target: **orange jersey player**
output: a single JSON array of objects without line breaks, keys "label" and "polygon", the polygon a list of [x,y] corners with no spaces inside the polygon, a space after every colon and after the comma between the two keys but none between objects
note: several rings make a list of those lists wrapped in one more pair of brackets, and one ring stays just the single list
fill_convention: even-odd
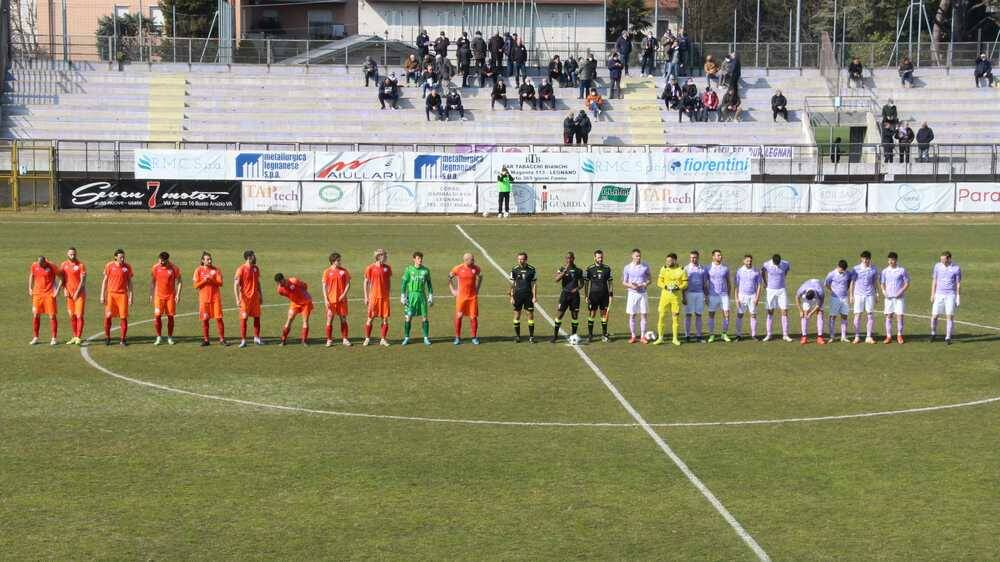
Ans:
[{"label": "orange jersey player", "polygon": [[201,346],[209,346],[209,320],[215,318],[220,345],[227,346],[224,334],[223,314],[220,289],[223,283],[221,271],[213,265],[213,260],[211,254],[204,251],[201,258],[201,264],[193,273],[193,287],[199,291],[199,315],[202,322],[202,330],[203,338]]},{"label": "orange jersey player", "polygon": [[60,266],[60,270],[72,334],[71,339],[66,343],[80,345],[83,331],[86,295],[86,266],[78,260],[76,247],[70,247],[67,251],[67,259]]},{"label": "orange jersey player", "polygon": [[287,278],[281,273],[277,273],[274,278],[278,295],[286,297],[289,301],[289,307],[286,321],[283,327],[280,345],[285,346],[291,323],[297,315],[302,314],[302,324],[301,343],[308,346],[308,320],[313,308],[313,301],[308,289],[307,283],[294,277]]},{"label": "orange jersey player", "polygon": [[164,251],[159,254],[158,261],[151,269],[151,279],[149,295],[150,302],[153,306],[154,322],[156,337],[153,345],[160,345],[162,341],[162,316],[167,315],[168,344],[173,346],[174,319],[176,312],[176,306],[180,298],[182,285],[180,269],[170,261],[169,253]]},{"label": "orange jersey player", "polygon": [[342,346],[352,346],[348,336],[348,304],[347,297],[351,284],[351,275],[341,264],[341,257],[340,253],[332,252],[329,257],[330,267],[323,272],[323,293],[326,306],[326,347],[332,346],[332,323],[335,316],[339,317]]},{"label": "orange jersey player", "polygon": [[257,259],[254,250],[247,250],[243,253],[244,263],[236,271],[234,277],[234,290],[236,301],[240,311],[240,348],[246,347],[247,324],[248,318],[254,318],[254,344],[262,345],[262,340],[260,336],[260,319],[263,300],[260,282],[260,271],[257,265]]},{"label": "orange jersey player", "polygon": [[381,336],[379,344],[383,346],[389,346],[387,338],[389,328],[388,324],[390,313],[389,305],[391,286],[392,270],[387,261],[387,252],[380,248],[374,252],[374,262],[365,269],[364,276],[364,300],[367,307],[367,318],[365,326],[365,338],[362,345],[369,345],[374,318],[379,318],[381,322]]},{"label": "orange jersey player", "polygon": [[104,329],[105,337],[105,345],[111,345],[110,332],[112,318],[116,316],[120,319],[120,328],[121,334],[120,345],[127,346],[127,336],[129,308],[133,301],[133,280],[134,272],[131,266],[126,261],[124,249],[116,249],[114,253],[114,260],[106,264],[102,281],[100,301],[105,307]]},{"label": "orange jersey player", "polygon": [[474,255],[466,252],[463,256],[463,263],[453,268],[449,275],[449,287],[456,300],[456,310],[454,320],[455,336],[454,345],[460,344],[462,318],[466,316],[470,318],[470,327],[473,345],[478,345],[478,296],[482,278],[481,269],[475,263]]},{"label": "orange jersey player", "polygon": [[28,284],[27,289],[32,301],[33,329],[33,337],[29,345],[37,345],[40,328],[40,317],[44,314],[50,317],[51,336],[50,345],[57,345],[57,327],[58,327],[56,298],[61,284],[61,274],[54,264],[50,262],[43,256],[39,256],[37,260],[29,267]]}]

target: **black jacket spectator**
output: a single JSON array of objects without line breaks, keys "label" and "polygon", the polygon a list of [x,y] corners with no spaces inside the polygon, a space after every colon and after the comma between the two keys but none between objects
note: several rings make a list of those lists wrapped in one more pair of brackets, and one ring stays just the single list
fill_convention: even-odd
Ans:
[{"label": "black jacket spectator", "polygon": [[456,71],[454,66],[449,59],[442,55],[438,55],[438,57],[435,61],[435,65],[434,70],[439,76],[442,82],[448,82],[455,75]]},{"label": "black jacket spectator", "polygon": [[389,101],[392,109],[398,109],[399,88],[397,82],[389,77],[385,77],[381,82],[378,97],[382,109],[386,109],[386,101]]},{"label": "black jacket spectator", "polygon": [[899,124],[898,111],[892,99],[889,99],[886,104],[882,108],[882,123],[889,123],[894,127]]},{"label": "black jacket spectator", "polygon": [[488,40],[487,48],[494,67],[498,67],[502,63],[504,47],[504,39],[497,32]]},{"label": "black jacket spectator", "polygon": [[918,150],[918,161],[923,162],[927,161],[930,144],[934,139],[934,134],[932,129],[925,123],[923,123],[916,133],[916,139]]},{"label": "black jacket spectator", "polygon": [[974,75],[977,89],[981,84],[981,82],[984,78],[987,82],[985,86],[989,87],[992,83],[993,79],[991,62],[985,53],[981,53],[975,64]]},{"label": "black jacket spectator", "polygon": [[893,156],[895,135],[895,131],[891,124],[885,121],[881,130],[881,139],[883,154],[883,159],[885,163],[891,163],[893,160]]},{"label": "black jacket spectator", "polygon": [[371,57],[367,57],[363,65],[363,70],[365,83],[365,87],[368,87],[371,79],[377,88],[379,84],[378,66],[375,60]]},{"label": "black jacket spectator", "polygon": [[895,138],[898,140],[899,146],[899,163],[910,163],[910,147],[915,137],[913,130],[905,124],[904,124],[896,130]]},{"label": "black jacket spectator", "polygon": [[530,78],[520,85],[518,89],[520,107],[521,111],[526,101],[533,109],[537,109],[536,96],[536,91],[530,80]]},{"label": "black jacket spectator", "polygon": [[654,72],[656,52],[659,44],[657,40],[654,36],[650,35],[644,38],[642,42],[641,67],[641,74],[644,76],[652,76]]},{"label": "black jacket spectator", "polygon": [[563,142],[568,145],[574,143],[575,127],[575,120],[576,114],[571,110],[563,122]]},{"label": "black jacket spectator", "polygon": [[481,67],[485,60],[487,55],[487,45],[482,36],[482,32],[477,31],[471,43],[471,48],[472,56],[477,67]]},{"label": "black jacket spectator", "polygon": [[496,73],[497,71],[492,61],[485,61],[480,70],[480,87],[486,87],[487,81],[493,81],[494,85],[497,83]]},{"label": "black jacket spectator", "polygon": [[430,121],[430,117],[432,110],[436,115],[437,119],[446,119],[446,115],[440,95],[435,91],[433,91],[427,95],[425,103],[425,112],[427,120]]},{"label": "black jacket spectator", "polygon": [[741,109],[741,101],[737,88],[730,88],[723,97],[720,114],[720,121],[728,121],[739,120],[739,116]]},{"label": "black jacket spectator", "polygon": [[683,93],[679,85],[677,84],[676,79],[672,79],[665,87],[660,97],[664,100],[666,106],[670,109],[677,109],[678,107]]},{"label": "black jacket spectator", "polygon": [[418,52],[418,60],[422,61],[429,53],[430,38],[426,31],[427,30],[422,30],[416,39],[416,44]]},{"label": "black jacket spectator", "polygon": [[467,36],[467,32],[463,32],[463,36],[457,40],[457,47],[456,51],[458,63],[458,69],[462,76],[462,87],[468,87],[468,77],[470,73],[471,65],[471,53],[470,44]]},{"label": "black jacket spectator", "polygon": [[592,123],[585,111],[581,110],[579,112],[574,120],[574,134],[576,138],[576,144],[588,144],[589,134],[592,129]]},{"label": "black jacket spectator", "polygon": [[617,39],[615,43],[615,50],[619,53],[623,66],[625,75],[628,75],[628,61],[629,61],[632,48],[632,43],[628,31],[623,31],[621,35]]},{"label": "black jacket spectator", "polygon": [[563,70],[565,77],[565,84],[571,87],[578,85],[579,76],[578,73],[579,68],[579,64],[576,58],[571,56],[563,65]]},{"label": "black jacket spectator", "polygon": [[862,84],[863,66],[859,59],[854,57],[848,67],[848,84],[856,83],[859,88]]},{"label": "black jacket spectator", "polygon": [[551,105],[552,110],[556,110],[556,101],[554,95],[554,89],[551,81],[542,79],[543,81],[538,90],[538,104],[540,109],[545,109],[545,104],[547,103]]},{"label": "black jacket spectator", "polygon": [[684,115],[689,116],[689,122],[693,122],[698,118],[701,111],[700,100],[696,89],[693,91],[685,88],[684,94],[679,107],[678,116],[678,122],[681,122]]},{"label": "black jacket spectator", "polygon": [[914,84],[914,80],[913,76],[914,72],[914,66],[911,60],[907,57],[903,57],[900,62],[898,67],[898,71],[901,81],[901,86],[906,87],[907,83],[912,88]]},{"label": "black jacket spectator", "polygon": [[464,110],[460,94],[457,88],[454,88],[450,90],[445,99],[445,103],[446,119],[450,119],[450,112],[453,110],[459,111],[460,120],[465,121]]},{"label": "black jacket spectator", "polygon": [[563,70],[564,66],[559,57],[559,55],[555,55],[550,62],[548,66],[548,76],[550,81],[562,83],[563,81]]},{"label": "black jacket spectator", "polygon": [[442,31],[439,37],[435,39],[434,44],[434,49],[436,54],[446,58],[448,54],[448,49],[450,44],[450,40],[446,36],[444,31]]},{"label": "black jacket spectator", "polygon": [[508,108],[506,91],[506,85],[504,81],[496,78],[491,94],[491,109],[495,109],[495,104],[497,100],[503,100],[504,109]]},{"label": "black jacket spectator", "polygon": [[622,97],[621,86],[622,76],[625,66],[621,58],[615,52],[608,61],[606,66],[608,67],[610,81],[609,98]]},{"label": "black jacket spectator", "polygon": [[771,99],[771,105],[773,116],[773,121],[776,121],[777,116],[781,115],[786,122],[788,121],[787,99],[779,89]]}]

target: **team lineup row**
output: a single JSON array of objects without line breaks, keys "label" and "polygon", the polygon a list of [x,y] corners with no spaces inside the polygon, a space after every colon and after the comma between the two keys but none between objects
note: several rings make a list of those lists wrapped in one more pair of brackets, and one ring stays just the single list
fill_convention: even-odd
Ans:
[{"label": "team lineup row", "polygon": [[[789,335],[786,278],[792,267],[776,253],[757,270],[749,253],[732,273],[719,250],[712,250],[710,265],[701,265],[699,251],[690,251],[688,265],[681,266],[675,253],[668,254],[655,280],[660,290],[657,332],[647,331],[648,289],[653,283],[652,270],[636,248],[622,271],[621,284],[625,289],[630,342],[664,344],[666,318],[671,318],[671,344],[680,345],[679,316],[685,315],[684,339],[703,342],[742,340],[744,315],[749,314],[749,338],[757,339],[757,309],[763,295],[766,313],[764,342],[772,339],[773,313],[780,312],[783,341],[793,341]],[[885,343],[903,343],[905,300],[911,278],[894,251],[887,254],[887,266],[880,270],[872,264],[871,252],[864,251],[853,268],[844,259],[822,280],[811,277],[795,291],[793,301],[800,315],[802,344],[808,343],[808,319],[816,318],[816,342],[824,345],[824,304],[830,295],[827,309],[829,341],[834,341],[836,318],[840,317],[840,341],[861,343],[861,315],[866,315],[865,343],[875,343],[873,331],[875,306],[880,293],[884,302]],[[561,285],[551,342],[559,341],[564,314],[571,312],[570,344],[579,342],[579,316],[582,300],[588,312],[587,340],[593,342],[595,323],[600,322],[602,341],[609,342],[608,317],[614,297],[614,276],[601,250],[595,250],[593,263],[584,270],[576,266],[574,253],[569,251],[551,279]],[[60,289],[65,297],[72,333],[69,344],[81,344],[87,295],[87,270],[74,248],[67,249],[67,259],[57,267],[42,255],[30,266],[27,289],[32,301],[33,345],[38,343],[41,315],[50,317],[52,345],[57,344],[57,299]],[[129,311],[134,300],[133,269],[120,248],[103,270],[99,299],[104,308],[105,345],[110,345],[112,319],[120,319],[120,345],[127,345]],[[433,284],[421,252],[414,252],[401,278],[400,297],[404,317],[402,345],[409,344],[413,319],[420,318],[423,343],[430,346],[428,310],[434,303]],[[367,309],[363,345],[370,345],[375,321],[380,323],[379,345],[388,346],[392,272],[385,249],[378,249],[364,272],[363,299]],[[167,316],[167,343],[173,346],[174,320],[183,285],[181,271],[164,251],[150,270],[149,301],[152,306],[156,345],[163,343],[163,316]],[[468,252],[448,274],[448,289],[455,299],[454,344],[461,344],[463,318],[469,318],[472,344],[478,345],[478,301],[483,272]],[[249,319],[253,320],[253,342],[261,346],[260,320],[263,295],[256,253],[246,250],[233,278],[233,290],[240,317],[240,347],[246,347]],[[219,344],[225,345],[222,297],[223,278],[210,253],[204,252],[191,280],[198,293],[198,311],[202,326],[202,346],[210,346],[210,321],[215,319]],[[950,343],[961,290],[962,271],[946,250],[932,269],[932,298],[931,341],[936,340],[938,319],[943,314],[946,320],[945,343]],[[322,295],[326,313],[326,346],[333,346],[333,322],[338,318],[342,345],[351,346],[347,316],[351,277],[337,252],[329,254],[329,267],[322,273]],[[514,342],[520,342],[522,315],[526,321],[529,343],[535,343],[534,307],[537,302],[538,275],[523,251],[508,276],[508,296],[513,309]],[[295,316],[302,316],[301,343],[307,346],[313,298],[305,281],[276,272],[274,279],[277,294],[287,299],[289,306],[279,342],[285,346]],[[729,333],[731,299],[736,301],[735,333]],[[847,338],[847,321],[853,311],[853,341]],[[704,339],[702,317],[708,311],[708,339]],[[720,330],[716,331],[716,313],[721,317]],[[896,323],[896,339],[892,338],[892,321]]]}]

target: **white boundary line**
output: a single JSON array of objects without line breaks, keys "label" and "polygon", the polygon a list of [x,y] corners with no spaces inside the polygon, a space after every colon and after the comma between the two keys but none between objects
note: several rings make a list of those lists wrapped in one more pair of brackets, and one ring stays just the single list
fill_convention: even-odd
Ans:
[{"label": "white boundary line", "polygon": [[[761,562],[770,561],[769,556],[752,536],[684,462],[620,392],[580,346],[572,346],[572,348],[614,396],[619,403],[704,497],[725,520],[741,539],[754,553]],[[480,252],[505,279],[506,273],[480,244],[465,231],[459,224],[454,225],[462,235],[477,248]],[[548,322],[554,325],[553,320],[540,304],[536,304],[536,308]]]},{"label": "white boundary line", "polygon": [[[247,221],[221,220],[216,222],[202,221],[182,221],[177,224],[199,226],[278,226],[285,227],[294,226],[311,227],[334,226],[356,226],[371,225],[376,227],[391,226],[411,226],[446,225],[446,222],[395,222],[401,215],[387,215],[380,218],[388,219],[387,223],[378,221],[379,217],[370,215],[359,215],[358,221],[350,222],[301,222],[276,219],[268,221]],[[88,221],[58,220],[0,220],[0,225],[16,225],[20,224],[49,225],[83,224],[92,226],[96,223],[107,225],[163,225],[168,220],[158,221],[128,221],[114,220],[104,221],[99,217],[94,220]],[[711,222],[712,226],[776,227],[823,226],[832,226],[833,222],[812,223],[808,222],[770,223],[762,221],[749,222]],[[510,221],[505,220],[501,225],[484,218],[481,223],[463,223],[467,226],[539,226],[537,216],[530,219],[523,217]],[[638,226],[664,225],[655,221],[665,215],[634,216],[639,220],[629,220],[626,224]],[[578,221],[566,220],[546,223],[545,227],[562,226],[580,226]],[[665,226],[705,226],[705,222],[670,222]],[[896,227],[925,228],[927,224],[905,223],[892,225]],[[961,226],[1000,226],[999,221],[994,223],[962,223]],[[597,214],[574,217],[583,220],[604,216]],[[314,213],[288,214],[289,218],[306,216]],[[427,215],[426,219],[448,218],[444,215]],[[861,217],[871,215],[849,215],[845,218]],[[711,219],[710,213],[701,216]],[[838,215],[830,215],[831,219]],[[614,218],[628,218],[618,216]]]}]

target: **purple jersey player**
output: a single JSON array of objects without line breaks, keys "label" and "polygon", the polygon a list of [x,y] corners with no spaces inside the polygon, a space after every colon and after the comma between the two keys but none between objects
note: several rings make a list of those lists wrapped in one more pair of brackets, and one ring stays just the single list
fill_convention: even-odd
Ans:
[{"label": "purple jersey player", "polygon": [[758,305],[762,283],[761,274],[753,266],[753,256],[747,253],[743,260],[743,265],[737,269],[735,276],[735,283],[737,291],[737,304],[736,337],[737,341],[742,340],[742,320],[745,313],[750,312],[750,335],[752,339],[756,339],[756,310]]},{"label": "purple jersey player", "polygon": [[708,289],[708,273],[705,267],[699,263],[700,255],[699,251],[693,249],[689,255],[689,264],[684,268],[688,279],[688,284],[684,296],[685,318],[685,337],[688,342],[692,341],[691,327],[692,315],[694,315],[697,341],[703,342],[702,320]]},{"label": "purple jersey player", "polygon": [[871,253],[866,250],[860,253],[860,263],[853,268],[853,277],[851,285],[851,298],[853,299],[854,325],[855,336],[853,341],[854,345],[860,342],[860,315],[865,312],[867,316],[865,343],[874,344],[873,334],[874,320],[874,310],[877,298],[876,288],[879,277],[879,271],[871,264]]},{"label": "purple jersey player", "polygon": [[796,305],[800,316],[801,328],[801,337],[800,342],[803,346],[808,343],[808,318],[815,316],[817,329],[817,343],[821,345],[826,343],[823,337],[823,314],[824,288],[822,283],[817,279],[809,279],[800,286],[795,295]]},{"label": "purple jersey player", "polygon": [[782,260],[780,254],[774,254],[769,262],[765,263],[761,270],[762,276],[766,285],[765,297],[767,310],[766,335],[763,341],[769,341],[771,337],[771,332],[774,308],[781,309],[782,337],[784,341],[792,341],[788,334],[786,278],[790,268],[789,262]]},{"label": "purple jersey player", "polygon": [[884,317],[886,334],[883,343],[888,344],[892,342],[891,331],[893,315],[896,319],[897,333],[896,341],[900,344],[904,343],[903,335],[904,317],[904,296],[910,284],[910,277],[906,269],[898,265],[898,254],[890,251],[887,256],[887,267],[882,270],[880,277],[880,284],[884,300]]},{"label": "purple jersey player", "polygon": [[635,316],[639,316],[640,326],[640,337],[645,339],[644,335],[646,331],[648,302],[647,287],[651,282],[651,271],[648,265],[641,260],[641,253],[639,249],[633,249],[630,263],[623,268],[622,283],[627,289],[626,311],[628,318],[631,337],[630,343],[637,341]]},{"label": "purple jersey player", "polygon": [[722,262],[723,257],[721,251],[717,249],[712,251],[712,262],[708,269],[708,310],[709,316],[708,325],[709,337],[708,342],[712,343],[716,340],[715,325],[716,312],[721,309],[722,315],[722,330],[719,336],[726,342],[731,341],[728,335],[729,323],[730,297],[731,284],[729,267]]},{"label": "purple jersey player", "polygon": [[848,342],[847,335],[847,323],[850,312],[849,306],[850,298],[850,286],[853,280],[853,270],[849,269],[847,261],[841,259],[834,270],[828,273],[823,284],[831,292],[830,304],[828,309],[830,342],[834,341],[835,335],[834,329],[836,318],[840,317],[841,342]]},{"label": "purple jersey player", "polygon": [[962,275],[960,267],[952,261],[952,256],[950,252],[946,251],[941,254],[939,262],[934,267],[932,277],[931,302],[932,300],[931,341],[936,339],[938,317],[943,312],[946,317],[946,331],[945,342],[950,344],[953,328],[955,311],[960,305],[960,294]]}]

